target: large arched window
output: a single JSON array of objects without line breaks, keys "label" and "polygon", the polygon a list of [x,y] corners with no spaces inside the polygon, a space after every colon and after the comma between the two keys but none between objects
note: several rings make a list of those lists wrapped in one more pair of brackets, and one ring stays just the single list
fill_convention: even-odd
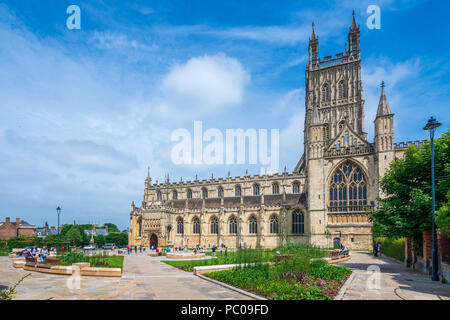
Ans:
[{"label": "large arched window", "polygon": [[272,193],[275,194],[279,194],[279,184],[277,183],[273,183],[272,186]]},{"label": "large arched window", "polygon": [[173,200],[177,200],[178,198],[178,194],[176,190],[174,190],[173,193]]},{"label": "large arched window", "polygon": [[221,198],[224,196],[224,191],[223,187],[219,187],[218,190],[218,197]]},{"label": "large arched window", "polygon": [[218,234],[218,221],[216,217],[213,217],[211,220],[211,234]]},{"label": "large arched window", "polygon": [[342,79],[339,84],[338,89],[339,95],[338,93],[339,99],[347,98],[347,87],[344,81]]},{"label": "large arched window", "polygon": [[183,234],[184,232],[183,220],[182,218],[178,218],[177,221],[177,234]]},{"label": "large arched window", "polygon": [[196,216],[193,220],[193,234],[200,234],[200,221]]},{"label": "large arched window", "polygon": [[296,211],[292,213],[292,233],[295,234],[304,234],[304,215],[303,213],[299,211]]},{"label": "large arched window", "polygon": [[278,234],[279,231],[277,230],[279,229],[278,218],[276,215],[273,215],[270,219],[270,233],[273,234]]},{"label": "large arched window", "polygon": [[252,234],[257,234],[257,220],[253,215],[249,220],[249,233]]},{"label": "large arched window", "polygon": [[367,205],[367,180],[360,167],[352,162],[347,160],[338,167],[335,171],[330,182],[329,189],[329,203],[328,210],[331,212],[364,212]]},{"label": "large arched window", "polygon": [[237,234],[237,222],[235,217],[234,216],[230,218],[229,223],[229,233],[232,234]]},{"label": "large arched window", "polygon": [[328,84],[324,84],[326,85],[323,85],[322,90],[322,101],[326,102],[330,101],[331,96],[330,92],[330,88],[329,88]]},{"label": "large arched window", "polygon": [[235,195],[236,197],[240,197],[241,195],[241,188],[240,186],[236,186],[235,189]]},{"label": "large arched window", "polygon": [[256,196],[260,194],[260,186],[258,184],[254,184],[253,189],[253,195]]},{"label": "large arched window", "polygon": [[208,198],[208,190],[205,188],[203,188],[202,191],[202,196],[204,199]]},{"label": "large arched window", "polygon": [[189,189],[187,191],[187,197],[188,199],[192,199],[192,191],[193,190]]}]

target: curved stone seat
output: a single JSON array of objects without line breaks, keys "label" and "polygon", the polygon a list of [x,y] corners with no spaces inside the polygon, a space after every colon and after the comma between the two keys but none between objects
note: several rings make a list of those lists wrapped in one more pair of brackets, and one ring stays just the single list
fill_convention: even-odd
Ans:
[{"label": "curved stone seat", "polygon": [[189,259],[204,258],[206,254],[202,253],[196,253],[198,254],[190,253],[167,253],[166,256],[166,258],[171,259]]},{"label": "curved stone seat", "polygon": [[82,269],[81,270],[81,275],[84,276],[97,276],[116,277],[121,277],[123,271],[119,268],[100,268],[90,267],[86,267]]}]

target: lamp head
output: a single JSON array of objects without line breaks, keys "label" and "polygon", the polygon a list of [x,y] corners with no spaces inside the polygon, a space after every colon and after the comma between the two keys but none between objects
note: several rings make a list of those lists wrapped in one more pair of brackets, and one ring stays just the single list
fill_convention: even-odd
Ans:
[{"label": "lamp head", "polygon": [[442,125],[441,123],[437,121],[434,117],[430,117],[426,125],[423,129],[424,130],[431,130],[436,128]]},{"label": "lamp head", "polygon": [[58,206],[56,209],[57,213],[60,214],[61,210],[62,209]]}]

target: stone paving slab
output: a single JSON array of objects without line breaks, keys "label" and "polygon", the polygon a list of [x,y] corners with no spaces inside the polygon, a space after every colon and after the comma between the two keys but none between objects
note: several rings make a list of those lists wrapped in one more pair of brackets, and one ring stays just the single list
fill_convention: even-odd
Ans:
[{"label": "stone paving slab", "polygon": [[[342,300],[444,300],[450,300],[450,285],[437,282],[431,281],[431,277],[417,272],[389,259],[375,257],[367,252],[352,252],[352,260],[337,264],[353,269],[355,275],[342,296]],[[368,282],[373,273],[366,271],[369,266],[375,266],[379,268],[379,288],[372,288]],[[374,284],[377,282],[369,282]]]},{"label": "stone paving slab", "polygon": [[[199,278],[190,273],[178,269],[161,262],[160,259],[148,257],[144,254],[125,255],[122,278],[118,278],[89,276],[81,277],[80,289],[69,289],[68,282],[71,278],[70,276],[56,275],[26,271],[12,267],[12,260],[8,257],[0,257],[0,286],[11,286],[26,274],[31,273],[17,289],[16,299],[35,299],[42,300],[49,299],[62,300],[69,299],[73,300],[110,299],[114,300],[119,299],[143,299],[150,300],[157,299],[180,300],[247,300],[251,298],[246,296]],[[76,281],[71,284],[76,285]]]}]

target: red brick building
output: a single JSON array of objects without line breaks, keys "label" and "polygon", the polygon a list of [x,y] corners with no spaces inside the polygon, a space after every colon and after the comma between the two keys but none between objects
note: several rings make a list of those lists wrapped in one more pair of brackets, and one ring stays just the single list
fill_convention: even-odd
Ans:
[{"label": "red brick building", "polygon": [[32,225],[25,221],[17,217],[15,222],[10,222],[10,217],[6,217],[4,222],[0,222],[0,239],[7,239],[14,238],[20,236],[36,236],[36,225]]}]

